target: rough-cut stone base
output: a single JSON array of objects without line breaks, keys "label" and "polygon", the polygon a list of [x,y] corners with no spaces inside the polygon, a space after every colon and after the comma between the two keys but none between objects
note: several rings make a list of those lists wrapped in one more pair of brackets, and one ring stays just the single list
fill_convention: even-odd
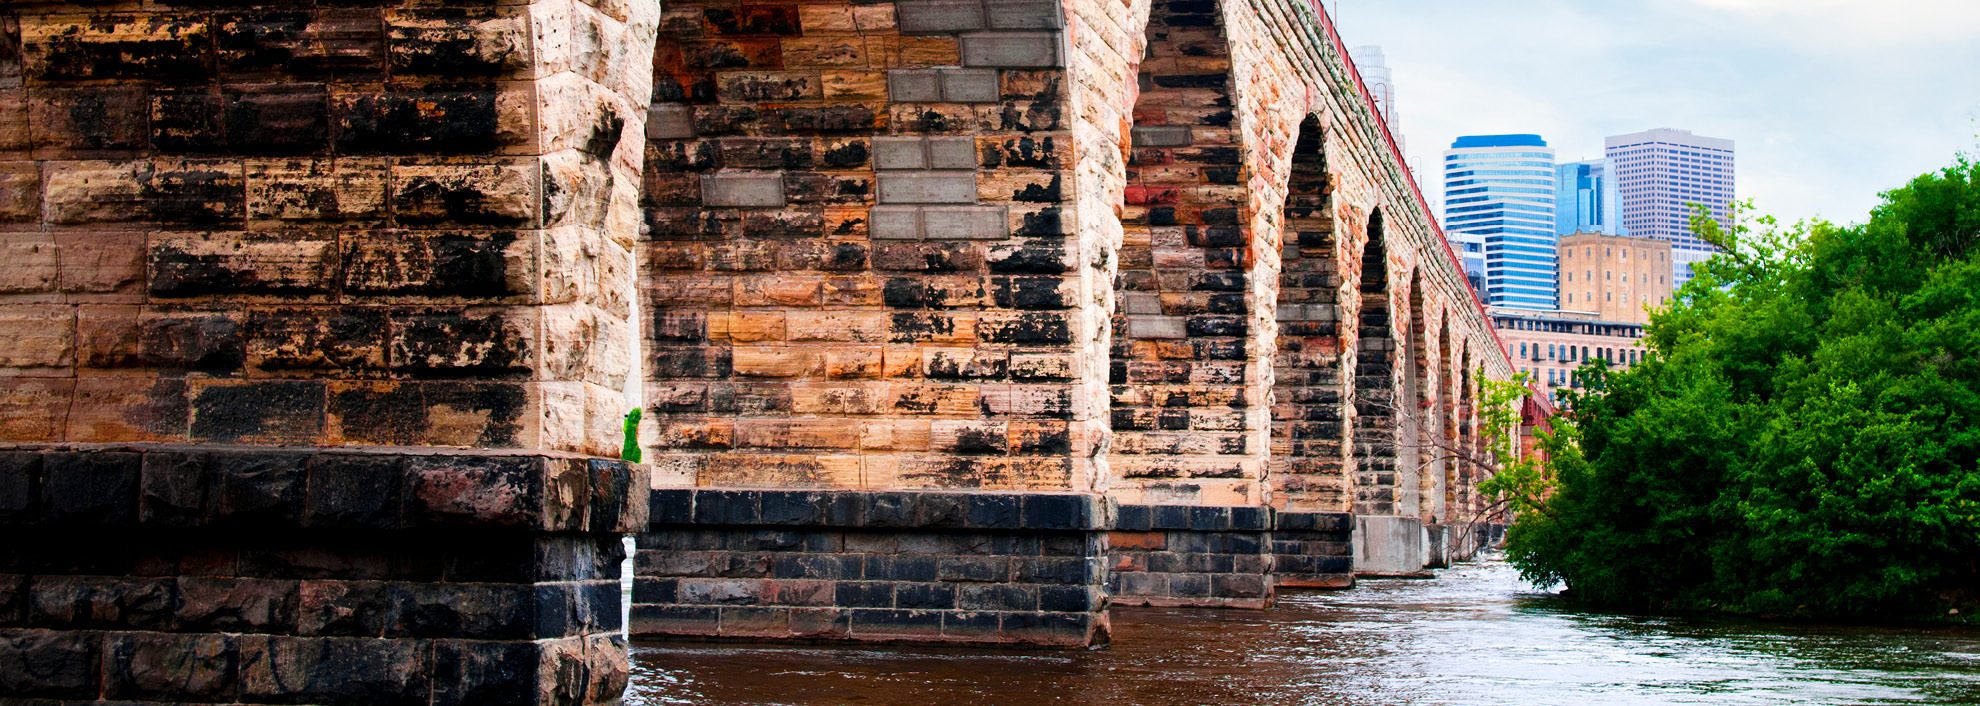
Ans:
[{"label": "rough-cut stone base", "polygon": [[1282,588],[1348,588],[1354,584],[1354,570],[1352,548],[1353,518],[1347,513],[1314,513],[1276,512],[1273,519],[1272,546],[1275,584]]},{"label": "rough-cut stone base", "polygon": [[1109,572],[1106,585],[1113,603],[1126,605],[1264,608],[1273,602],[1271,512],[1267,507],[1233,507],[1122,505],[1115,508],[1108,538]]},{"label": "rough-cut stone base", "polygon": [[1354,573],[1365,576],[1419,576],[1429,564],[1429,542],[1425,526],[1419,518],[1396,516],[1355,516],[1354,553]]},{"label": "rough-cut stone base", "polygon": [[638,537],[631,628],[635,638],[753,639],[941,643],[1011,643],[1080,648],[1107,642],[1099,504],[1094,496],[1063,494],[710,490],[653,490],[650,528]]},{"label": "rough-cut stone base", "polygon": [[0,450],[0,702],[37,698],[154,703],[576,704],[617,703],[627,678],[618,578],[623,552],[616,532],[644,518],[644,473],[621,462],[527,456],[393,455],[270,449],[126,448]]}]

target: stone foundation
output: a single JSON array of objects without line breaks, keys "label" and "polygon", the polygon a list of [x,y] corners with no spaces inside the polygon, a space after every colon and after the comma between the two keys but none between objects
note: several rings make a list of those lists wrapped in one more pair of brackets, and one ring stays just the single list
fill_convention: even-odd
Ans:
[{"label": "stone foundation", "polygon": [[1346,513],[1318,513],[1278,512],[1273,515],[1272,551],[1274,555],[1275,582],[1279,587],[1298,588],[1346,588],[1353,586],[1355,569],[1352,545],[1354,523],[1352,516]]},{"label": "stone foundation", "polygon": [[645,472],[624,463],[527,455],[400,455],[288,450],[122,449],[0,450],[0,665],[0,702],[37,698],[153,703],[579,704],[616,703],[628,679],[619,595],[620,532],[645,521],[644,488]]},{"label": "stone foundation", "polygon": [[1371,576],[1411,576],[1421,574],[1430,563],[1429,538],[1425,524],[1418,518],[1382,515],[1356,515],[1355,522],[1353,565],[1356,574]]},{"label": "stone foundation", "polygon": [[1106,583],[1113,603],[1126,605],[1264,608],[1273,602],[1272,512],[1267,507],[1233,507],[1117,505],[1108,537],[1109,572]]},{"label": "stone foundation", "polygon": [[635,638],[752,639],[932,643],[1010,643],[1080,648],[1107,642],[1100,505],[1094,496],[1068,494],[711,490],[653,490],[650,526],[637,540],[631,631]]}]

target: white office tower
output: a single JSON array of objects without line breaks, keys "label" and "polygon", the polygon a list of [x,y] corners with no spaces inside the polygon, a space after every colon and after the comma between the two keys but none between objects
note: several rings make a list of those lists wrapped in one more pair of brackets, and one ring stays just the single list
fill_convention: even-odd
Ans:
[{"label": "white office tower", "polygon": [[1606,138],[1606,157],[1615,167],[1621,226],[1630,236],[1663,239],[1672,244],[1673,285],[1679,285],[1691,278],[1691,264],[1710,258],[1717,249],[1694,236],[1689,225],[1694,205],[1704,205],[1721,226],[1729,226],[1729,209],[1735,197],[1733,140],[1698,136],[1688,131],[1664,128]]}]

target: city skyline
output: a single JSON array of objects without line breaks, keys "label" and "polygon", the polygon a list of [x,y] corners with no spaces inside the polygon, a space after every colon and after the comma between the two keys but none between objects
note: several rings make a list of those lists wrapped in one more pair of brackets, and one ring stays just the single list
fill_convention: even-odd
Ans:
[{"label": "city skyline", "polygon": [[[1739,199],[1753,198],[1759,211],[1790,221],[1818,215],[1840,223],[1861,222],[1882,192],[1948,163],[1950,154],[1980,148],[1980,84],[1958,81],[1951,67],[1980,65],[1980,4],[1933,0],[1905,3],[1903,12],[1830,0],[1691,0],[1654,4],[1589,4],[1544,0],[1517,5],[1430,0],[1405,4],[1344,0],[1329,3],[1347,45],[1381,44],[1400,99],[1411,105],[1400,129],[1414,137],[1405,159],[1425,171],[1418,178],[1430,192],[1440,151],[1458,135],[1525,132],[1547,135],[1562,162],[1602,158],[1602,137],[1670,125],[1738,141],[1741,154]],[[1424,16],[1436,15],[1455,31],[1425,30]]]}]

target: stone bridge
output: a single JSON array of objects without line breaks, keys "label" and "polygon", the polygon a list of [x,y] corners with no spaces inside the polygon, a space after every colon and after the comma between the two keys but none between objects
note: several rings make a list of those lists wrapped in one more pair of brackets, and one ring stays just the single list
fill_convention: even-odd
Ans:
[{"label": "stone bridge", "polygon": [[[637,533],[632,636],[1088,645],[1106,641],[1109,605],[1266,606],[1280,588],[1348,585],[1356,574],[1412,573],[1474,550],[1478,468],[1448,459],[1477,446],[1479,381],[1512,371],[1320,7],[1309,0],[605,0],[97,0],[81,3],[11,0],[0,9],[0,702],[612,703],[626,684],[620,536]],[[626,410],[637,408],[644,463],[620,461]]]}]

